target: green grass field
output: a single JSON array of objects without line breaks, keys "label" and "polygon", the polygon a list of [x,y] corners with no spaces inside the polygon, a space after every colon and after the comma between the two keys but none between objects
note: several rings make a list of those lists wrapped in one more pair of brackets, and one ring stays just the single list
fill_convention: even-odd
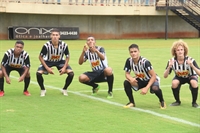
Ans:
[{"label": "green grass field", "polygon": [[[31,61],[31,82],[29,88],[31,96],[27,97],[22,94],[23,88],[23,83],[18,83],[18,73],[13,71],[11,74],[11,84],[9,85],[5,83],[5,96],[0,98],[0,133],[200,133],[200,108],[195,108],[191,107],[191,93],[186,84],[182,86],[180,95],[182,103],[180,107],[172,107],[168,105],[174,101],[171,89],[171,81],[173,77],[173,73],[166,79],[163,78],[163,73],[165,69],[167,61],[171,58],[170,49],[172,44],[176,39],[170,39],[166,40],[162,39],[140,39],[136,40],[97,40],[97,45],[103,46],[105,48],[109,64],[113,68],[115,77],[114,82],[114,87],[113,91],[114,95],[114,99],[107,99],[107,83],[100,83],[101,87],[97,96],[91,96],[91,88],[78,82],[78,76],[82,73],[88,70],[91,70],[89,63],[87,62],[82,65],[78,65],[78,59],[86,40],[65,40],[69,47],[71,57],[69,63],[75,74],[74,80],[68,89],[68,97],[62,95],[60,89],[63,87],[66,75],[60,76],[57,71],[56,68],[54,69],[55,75],[43,76],[44,78],[47,91],[47,95],[44,97],[40,97],[40,89],[36,80],[36,71],[40,63],[38,59],[38,56],[42,46],[46,41],[41,41],[25,40],[25,50],[29,53]],[[129,101],[123,89],[123,82],[125,78],[123,69],[125,61],[129,56],[128,46],[133,43],[139,44],[141,55],[150,60],[156,72],[161,77],[161,88],[167,105],[167,109],[163,110],[160,109],[158,100],[156,96],[149,93],[143,97],[139,92],[134,92],[134,96],[136,104],[136,108],[128,109],[122,107]],[[200,67],[200,39],[183,39],[189,44],[189,55],[195,59]],[[15,41],[8,41],[0,40],[0,60],[1,60],[6,50],[14,46]],[[200,104],[200,98],[198,98],[198,104]]]}]

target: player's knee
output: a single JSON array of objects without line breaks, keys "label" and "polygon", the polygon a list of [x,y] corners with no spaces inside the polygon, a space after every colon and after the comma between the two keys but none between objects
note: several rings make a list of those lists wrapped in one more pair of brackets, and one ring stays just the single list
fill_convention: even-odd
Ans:
[{"label": "player's knee", "polygon": [[36,72],[36,76],[38,77],[42,76],[42,73]]},{"label": "player's knee", "polygon": [[106,76],[109,76],[113,74],[112,69],[111,67],[108,67],[104,69],[104,74],[106,74]]},{"label": "player's knee", "polygon": [[178,87],[180,83],[179,80],[173,80],[172,83],[172,88],[177,88]]},{"label": "player's knee", "polygon": [[68,75],[69,76],[72,78],[74,77],[74,72],[69,72]]},{"label": "player's knee", "polygon": [[157,86],[152,86],[152,90],[154,91],[158,91],[159,89],[159,87]]},{"label": "player's knee", "polygon": [[176,84],[172,84],[172,88],[178,88],[179,84],[178,85]]},{"label": "player's knee", "polygon": [[26,78],[30,77],[30,73],[29,71],[26,75]]},{"label": "player's knee", "polygon": [[82,74],[79,76],[79,82],[84,83],[84,82],[88,82],[89,80],[89,79],[86,75]]},{"label": "player's knee", "polygon": [[126,79],[124,82],[124,88],[130,88],[131,86],[131,85]]},{"label": "player's knee", "polygon": [[82,75],[80,75],[79,78],[79,82],[83,83],[84,81],[84,79]]},{"label": "player's knee", "polygon": [[197,88],[198,86],[198,84],[196,80],[190,80],[191,87],[193,88]]}]

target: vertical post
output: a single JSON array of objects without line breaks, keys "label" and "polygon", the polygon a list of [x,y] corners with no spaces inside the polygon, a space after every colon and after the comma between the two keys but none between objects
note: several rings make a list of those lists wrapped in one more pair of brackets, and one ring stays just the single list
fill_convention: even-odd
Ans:
[{"label": "vertical post", "polygon": [[200,37],[200,28],[199,30],[199,39]]},{"label": "vertical post", "polygon": [[168,16],[169,4],[169,0],[166,0],[166,13],[165,26],[165,40],[169,39],[168,38]]}]

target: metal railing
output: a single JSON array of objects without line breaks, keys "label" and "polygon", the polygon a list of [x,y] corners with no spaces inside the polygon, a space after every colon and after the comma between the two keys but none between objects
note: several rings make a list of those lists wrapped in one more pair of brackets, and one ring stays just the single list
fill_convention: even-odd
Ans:
[{"label": "metal railing", "polygon": [[67,5],[71,5],[92,6],[128,6],[155,6],[156,2],[156,0],[0,0],[0,6],[2,5],[6,6],[6,4],[11,3],[25,3],[42,4],[56,4]]}]

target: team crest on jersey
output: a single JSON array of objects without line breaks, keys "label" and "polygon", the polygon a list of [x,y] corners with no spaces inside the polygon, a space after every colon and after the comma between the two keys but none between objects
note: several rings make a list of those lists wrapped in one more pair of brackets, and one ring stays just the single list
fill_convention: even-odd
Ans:
[{"label": "team crest on jersey", "polygon": [[177,76],[181,77],[188,76],[189,72],[190,71],[184,70],[186,71],[176,71]]},{"label": "team crest on jersey", "polygon": [[98,60],[91,62],[92,68],[100,65],[100,61]]},{"label": "team crest on jersey", "polygon": [[51,58],[51,60],[57,60],[61,57],[58,55],[52,55]]},{"label": "team crest on jersey", "polygon": [[23,66],[20,64],[10,64],[10,67],[17,68],[21,68]]},{"label": "team crest on jersey", "polygon": [[144,79],[145,78],[145,74],[143,73],[139,73],[135,74],[136,76],[136,77]]}]

